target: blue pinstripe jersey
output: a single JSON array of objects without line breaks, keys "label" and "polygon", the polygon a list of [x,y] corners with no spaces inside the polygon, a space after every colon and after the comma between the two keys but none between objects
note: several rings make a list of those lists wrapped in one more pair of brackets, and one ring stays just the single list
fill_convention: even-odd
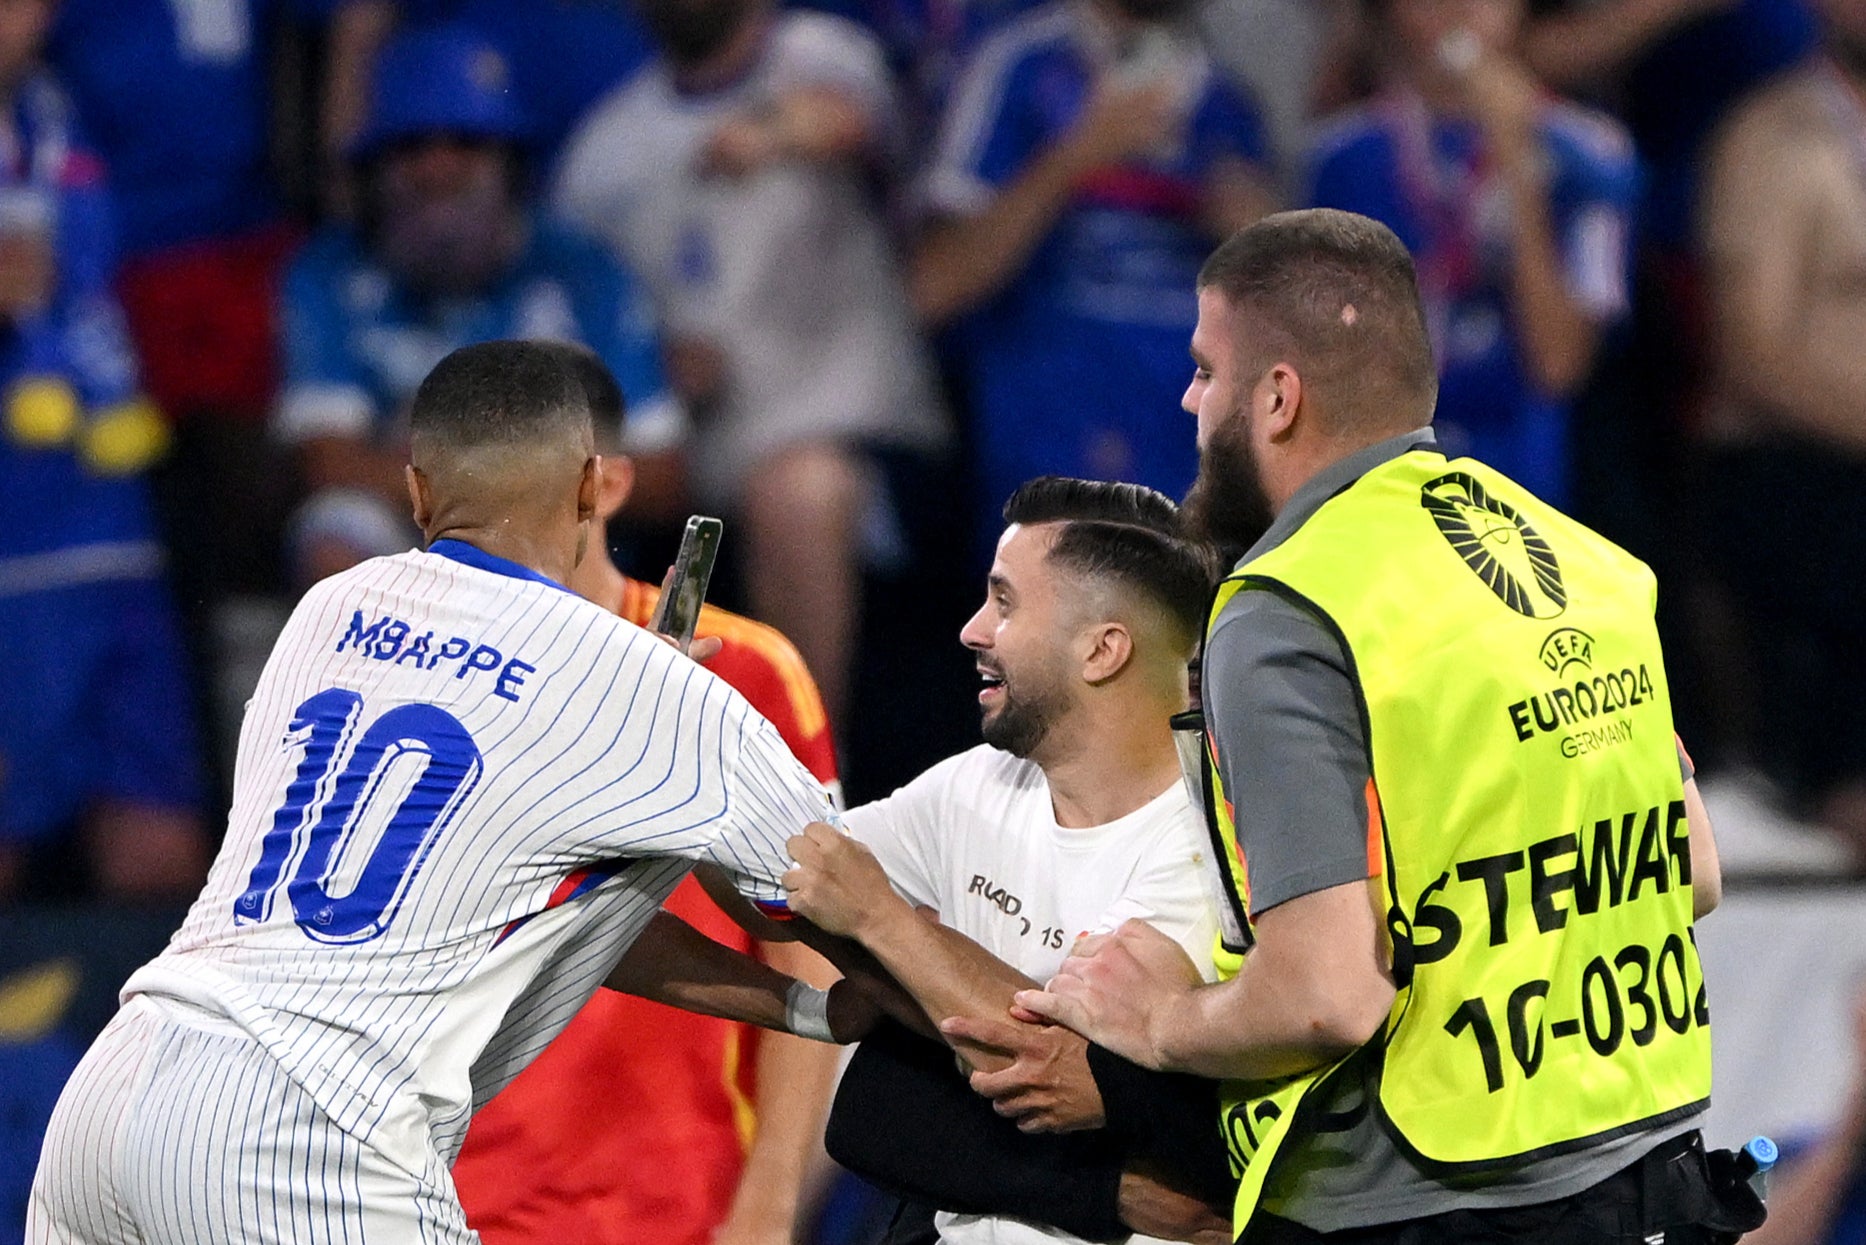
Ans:
[{"label": "blue pinstripe jersey", "polygon": [[258,1041],[335,1121],[413,1172],[435,1154],[451,1160],[472,1109],[496,1092],[562,1029],[693,862],[721,864],[756,902],[781,901],[786,839],[812,819],[834,819],[830,798],[788,751],[774,728],[727,685],[650,635],[533,573],[454,541],[374,561],[316,585],[298,606],[269,659],[243,724],[228,833],[205,889],[167,949],[128,981],[123,993],[169,995],[223,1014]]}]

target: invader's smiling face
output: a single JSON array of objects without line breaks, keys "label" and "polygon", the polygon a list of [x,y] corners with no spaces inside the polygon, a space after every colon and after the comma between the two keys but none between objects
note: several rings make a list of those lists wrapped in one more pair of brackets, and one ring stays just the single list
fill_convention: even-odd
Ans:
[{"label": "invader's smiling face", "polygon": [[974,651],[984,687],[979,694],[984,741],[1020,757],[1030,756],[1072,704],[1068,653],[1076,616],[1063,598],[1065,579],[1047,558],[1060,524],[1011,525],[1001,537],[988,580],[987,599],[961,631],[961,642]]}]

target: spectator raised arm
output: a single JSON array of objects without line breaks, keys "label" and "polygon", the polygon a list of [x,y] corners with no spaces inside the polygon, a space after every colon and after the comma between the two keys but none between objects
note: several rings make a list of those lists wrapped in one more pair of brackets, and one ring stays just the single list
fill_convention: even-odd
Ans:
[{"label": "spectator raised arm", "polygon": [[1049,474],[1136,481],[1179,496],[1195,469],[1191,444],[1160,432],[1186,377],[1185,339],[1197,314],[1190,291],[1195,271],[1215,240],[1268,209],[1265,139],[1257,110],[1221,79],[1208,56],[1184,28],[1181,6],[1133,0],[1095,0],[1085,4],[1047,3],[1003,27],[978,47],[952,95],[921,197],[929,220],[912,262],[914,299],[923,318],[951,326],[957,370],[976,420],[983,532],[998,501],[1030,477]]},{"label": "spectator raised arm", "polygon": [[1572,88],[1616,75],[1652,45],[1678,27],[1702,15],[1731,8],[1739,0],[1608,0],[1604,3],[1553,6],[1553,10],[1531,21],[1525,34],[1524,54],[1532,69],[1545,80],[1561,88]]},{"label": "spectator raised arm", "polygon": [[1494,2],[1446,6],[1429,0],[1385,0],[1368,8],[1386,83],[1374,103],[1341,115],[1319,138],[1312,157],[1310,202],[1370,215],[1393,228],[1417,257],[1421,289],[1441,369],[1437,424],[1449,450],[1482,456],[1544,496],[1561,502],[1570,486],[1568,406],[1591,370],[1604,328],[1628,307],[1630,232],[1637,178],[1630,140],[1615,122],[1546,94],[1517,54],[1520,6]]}]

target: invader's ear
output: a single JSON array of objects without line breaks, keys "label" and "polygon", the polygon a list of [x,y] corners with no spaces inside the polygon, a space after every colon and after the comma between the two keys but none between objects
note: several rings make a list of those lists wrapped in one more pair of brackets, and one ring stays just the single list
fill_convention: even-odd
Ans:
[{"label": "invader's ear", "polygon": [[1080,634],[1081,672],[1083,680],[1093,685],[1099,685],[1116,676],[1131,663],[1134,655],[1134,639],[1126,624],[1120,621],[1110,619],[1093,624]]}]

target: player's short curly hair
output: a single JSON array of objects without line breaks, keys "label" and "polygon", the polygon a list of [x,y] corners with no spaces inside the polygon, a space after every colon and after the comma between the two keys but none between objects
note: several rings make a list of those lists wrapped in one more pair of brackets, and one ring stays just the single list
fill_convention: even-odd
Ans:
[{"label": "player's short curly hair", "polygon": [[1218,554],[1210,545],[1189,537],[1181,524],[1178,505],[1162,493],[1137,484],[1048,476],[1025,482],[1006,503],[1002,514],[1008,524],[1064,523],[1048,553],[1048,559],[1081,577],[1112,581],[1137,592],[1165,610],[1188,641],[1201,635],[1211,596],[1222,570]]}]

